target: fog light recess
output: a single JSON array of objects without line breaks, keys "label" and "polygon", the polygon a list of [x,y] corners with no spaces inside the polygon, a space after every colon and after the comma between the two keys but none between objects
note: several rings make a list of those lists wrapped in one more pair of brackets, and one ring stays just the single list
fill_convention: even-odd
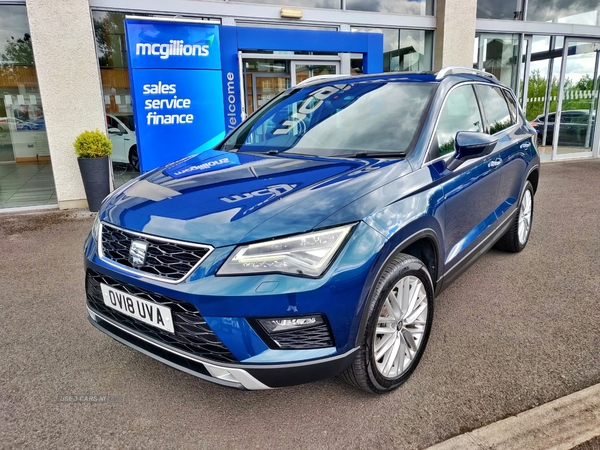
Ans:
[{"label": "fog light recess", "polygon": [[324,323],[323,317],[320,315],[316,315],[312,316],[308,316],[291,318],[280,318],[258,319],[259,322],[269,334],[300,329],[318,325]]},{"label": "fog light recess", "polygon": [[260,318],[249,320],[255,330],[269,348],[285,350],[290,350],[311,349],[332,347],[335,346],[328,322],[324,315],[320,314],[313,314],[304,316],[288,317]]}]

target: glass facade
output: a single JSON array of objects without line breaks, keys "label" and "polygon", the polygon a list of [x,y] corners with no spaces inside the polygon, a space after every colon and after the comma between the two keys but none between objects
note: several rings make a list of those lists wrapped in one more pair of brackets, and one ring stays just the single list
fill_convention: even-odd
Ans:
[{"label": "glass facade", "polygon": [[105,107],[107,114],[131,112],[131,95],[128,71],[124,25],[125,13],[109,12],[93,11],[93,21],[95,33],[96,48],[101,75]]},{"label": "glass facade", "polygon": [[517,92],[519,56],[519,34],[500,34],[478,33],[475,39],[474,58],[473,67],[487,72],[492,74],[502,82]]},{"label": "glass facade", "polygon": [[124,23],[125,13],[94,11],[92,15],[95,35],[96,49],[100,70],[107,125],[108,135],[113,145],[113,171],[115,188],[119,186],[128,180],[139,174],[139,157],[137,153],[137,145],[134,127],[133,113],[129,75],[128,71]]},{"label": "glass facade", "polygon": [[524,0],[510,0],[506,1],[490,0],[478,0],[477,5],[477,18],[486,19],[517,20],[523,20]]},{"label": "glass facade", "polygon": [[596,0],[509,0],[504,2],[496,0],[477,0],[477,18],[486,19],[515,20],[522,20],[552,23],[565,23],[583,25],[600,25],[600,2]]},{"label": "glass facade", "polygon": [[554,0],[528,0],[527,15],[526,20],[533,21],[576,24],[583,25],[600,25],[600,2],[597,0],[578,0],[574,1]]},{"label": "glass facade", "polygon": [[[433,15],[434,5],[434,0],[345,0],[345,9],[348,10],[394,14],[407,15]],[[301,8],[307,7],[311,8],[344,9],[344,2],[341,0],[236,0],[236,2],[243,3],[265,4]]]},{"label": "glass facade", "polygon": [[[428,71],[432,70],[433,37],[433,31],[423,30],[353,27],[352,32],[371,32],[384,34],[384,72],[403,71]],[[355,75],[362,72],[362,55],[356,54],[352,54],[352,70]]]},{"label": "glass facade", "polygon": [[346,9],[351,10],[373,12],[377,12],[393,14],[410,15],[433,15],[433,10],[434,0],[380,0],[376,1],[370,0],[346,0]]},{"label": "glass facade", "polygon": [[56,194],[50,162],[49,146],[45,129],[45,120],[38,82],[26,9],[25,5],[0,5],[0,208],[30,206],[57,203]]},{"label": "glass facade", "polygon": [[236,2],[241,3],[256,3],[273,5],[288,6],[298,8],[306,7],[315,8],[341,9],[341,0],[236,0]]}]

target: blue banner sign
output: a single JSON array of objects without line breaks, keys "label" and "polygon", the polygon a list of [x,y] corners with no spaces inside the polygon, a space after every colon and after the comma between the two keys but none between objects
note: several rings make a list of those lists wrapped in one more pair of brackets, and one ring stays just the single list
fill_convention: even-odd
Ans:
[{"label": "blue banner sign", "polygon": [[130,67],[134,69],[221,69],[221,57],[219,33],[219,26],[214,24],[168,22],[127,19],[127,36],[129,47]]},{"label": "blue banner sign", "polygon": [[127,19],[126,24],[134,113],[136,124],[137,142],[141,171],[145,172],[191,154],[213,147],[225,137],[225,110],[223,94],[223,74],[221,68],[221,54],[219,34],[219,26],[212,24],[167,22]]}]

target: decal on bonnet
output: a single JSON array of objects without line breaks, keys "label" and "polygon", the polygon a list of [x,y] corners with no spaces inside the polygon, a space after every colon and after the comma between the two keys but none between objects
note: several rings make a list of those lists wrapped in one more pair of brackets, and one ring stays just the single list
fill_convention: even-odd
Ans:
[{"label": "decal on bonnet", "polygon": [[220,200],[224,201],[228,203],[232,203],[255,197],[264,196],[268,196],[268,195],[277,197],[289,192],[295,188],[298,184],[277,184],[279,185],[268,186],[265,188],[257,190],[250,192],[239,194],[235,194],[229,197],[220,197]]}]

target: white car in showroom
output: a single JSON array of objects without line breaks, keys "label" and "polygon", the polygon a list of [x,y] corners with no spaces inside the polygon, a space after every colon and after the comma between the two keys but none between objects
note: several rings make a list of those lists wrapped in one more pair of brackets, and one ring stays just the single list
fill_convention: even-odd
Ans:
[{"label": "white car in showroom", "polygon": [[112,153],[112,157],[113,163],[129,163],[134,171],[139,171],[139,160],[133,115],[125,113],[119,114],[107,114],[108,136],[113,144]]}]

